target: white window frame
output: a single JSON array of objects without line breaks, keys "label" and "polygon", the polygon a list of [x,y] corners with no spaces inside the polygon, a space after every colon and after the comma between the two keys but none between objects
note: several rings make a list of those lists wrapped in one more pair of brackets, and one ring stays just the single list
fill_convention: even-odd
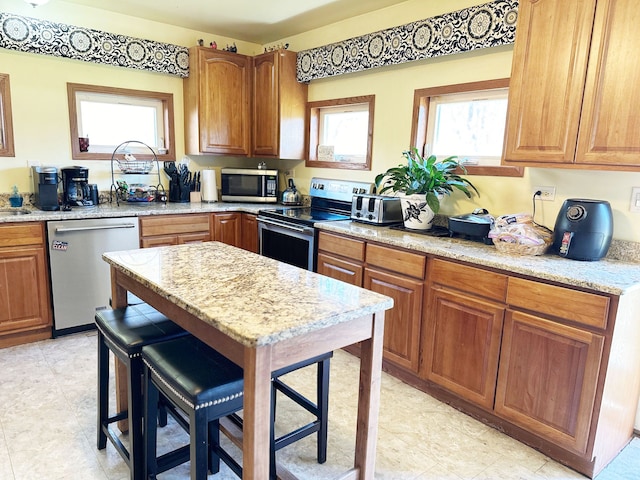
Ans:
[{"label": "white window frame", "polygon": [[[158,159],[165,161],[175,160],[175,140],[173,110],[173,95],[169,93],[133,90],[90,85],[73,84],[68,83],[68,93],[72,155],[73,159],[93,160],[110,159],[117,145],[96,145],[91,143],[91,132],[83,132],[82,112],[81,105],[83,101],[88,101],[119,105],[119,104],[149,106],[156,109],[155,141],[148,145],[154,152]],[[153,156],[143,144],[128,144],[128,150],[138,158],[143,159],[153,158]],[[89,134],[89,152],[80,152],[78,138]],[[132,140],[140,141],[133,131],[130,138],[124,138],[120,143]]]}]

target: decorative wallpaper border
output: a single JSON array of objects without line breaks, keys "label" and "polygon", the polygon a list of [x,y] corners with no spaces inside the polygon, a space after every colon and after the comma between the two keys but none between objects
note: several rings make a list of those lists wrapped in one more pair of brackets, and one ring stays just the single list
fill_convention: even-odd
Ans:
[{"label": "decorative wallpaper border", "polygon": [[518,9],[518,0],[495,0],[488,3],[437,16],[312,49],[302,51],[297,54],[297,78],[299,82],[308,82],[315,79],[356,72],[379,67],[404,63],[423,59],[514,43]]},{"label": "decorative wallpaper border", "polygon": [[91,29],[58,23],[6,13],[0,13],[0,48],[74,59],[89,62],[150,71],[185,77],[189,76],[189,53],[186,47],[109,33]]}]

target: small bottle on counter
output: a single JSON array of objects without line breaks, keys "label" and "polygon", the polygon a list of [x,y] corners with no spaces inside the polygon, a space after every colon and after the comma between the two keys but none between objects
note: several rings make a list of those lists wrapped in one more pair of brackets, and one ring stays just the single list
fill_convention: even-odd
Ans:
[{"label": "small bottle on counter", "polygon": [[22,195],[19,194],[17,185],[13,185],[13,193],[10,195],[9,200],[11,207],[22,207],[23,203],[23,199]]}]

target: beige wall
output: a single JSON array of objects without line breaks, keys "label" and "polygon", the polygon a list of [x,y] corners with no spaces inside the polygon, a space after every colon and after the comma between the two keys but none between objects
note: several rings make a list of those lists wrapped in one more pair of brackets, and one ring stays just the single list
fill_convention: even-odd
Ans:
[{"label": "beige wall", "polygon": [[[66,86],[67,82],[101,85],[172,93],[174,101],[177,158],[184,156],[183,102],[182,79],[175,76],[95,64],[43,55],[0,49],[0,72],[9,74],[11,91],[16,157],[0,157],[0,193],[8,193],[15,183],[23,193],[32,189],[28,165],[32,162],[60,167],[80,164],[89,168],[90,181],[99,185],[100,190],[108,190],[111,183],[110,161],[74,161],[71,157],[68,108]],[[188,47],[195,45],[200,37],[207,43],[214,40],[221,46],[235,41],[240,52],[252,55],[261,52],[261,46],[224,37],[142,20],[56,1],[34,9],[19,0],[1,3],[2,11],[131,36],[181,45]],[[208,159],[196,159],[196,163],[207,165]]]},{"label": "beige wall", "polygon": [[[10,74],[13,106],[16,158],[0,158],[0,192],[8,192],[14,183],[24,192],[31,189],[27,165],[30,160],[61,167],[79,163],[71,160],[66,89],[66,82],[85,83],[169,92],[173,93],[176,116],[175,121],[178,159],[184,154],[182,100],[182,80],[176,77],[0,49],[0,72]],[[376,94],[372,172],[356,172],[334,169],[305,169],[303,162],[267,161],[270,167],[284,168],[295,167],[297,185],[306,194],[311,176],[350,178],[372,181],[376,174],[402,161],[401,153],[409,144],[413,90],[418,88],[509,76],[512,47],[499,47],[485,50],[340,76],[311,82],[309,90],[310,101],[366,94]],[[563,199],[576,197],[606,199],[612,203],[615,219],[614,238],[640,241],[640,224],[637,213],[629,212],[631,186],[640,186],[640,173],[577,171],[528,168],[523,178],[473,177],[472,181],[478,186],[482,196],[469,201],[456,194],[445,201],[442,212],[446,214],[465,213],[481,205],[496,215],[531,210],[531,190],[536,185],[557,186],[555,202],[538,202],[536,220],[552,227]],[[190,46],[203,37],[206,43],[214,39],[220,46],[235,40],[223,37],[77,6],[58,1],[34,9],[18,0],[2,4],[4,11],[149,39]],[[290,48],[299,51],[484,2],[476,0],[453,0],[448,2],[411,0],[399,5],[283,40],[290,43]],[[91,180],[107,190],[111,182],[109,161],[84,162],[90,169]],[[257,161],[196,155],[194,168],[236,164],[242,166],[254,165]],[[240,53],[257,54],[263,49],[258,45],[236,41]]]},{"label": "beige wall", "polygon": [[[353,178],[372,181],[375,175],[402,161],[401,152],[409,147],[413,90],[420,88],[510,76],[512,50],[511,46],[455,55],[314,81],[309,84],[309,100],[319,100],[368,94],[376,95],[372,171],[364,173],[333,169],[295,170],[301,190],[305,188],[312,176],[324,176],[332,178]],[[614,238],[640,241],[640,227],[639,214],[629,212],[631,188],[640,185],[640,173],[621,172],[573,171],[558,169],[527,168],[523,178],[483,177],[474,176],[470,178],[480,191],[481,196],[470,201],[460,195],[455,195],[444,201],[442,208],[444,214],[466,213],[481,205],[496,215],[532,210],[531,192],[534,186],[556,186],[556,200],[552,202],[537,202],[536,220],[552,228],[558,211],[566,198],[583,198],[606,199],[611,203],[614,213]],[[411,0],[396,6],[287,39],[296,52],[356,36],[485,2],[476,0],[458,0],[446,2],[418,0]]]}]

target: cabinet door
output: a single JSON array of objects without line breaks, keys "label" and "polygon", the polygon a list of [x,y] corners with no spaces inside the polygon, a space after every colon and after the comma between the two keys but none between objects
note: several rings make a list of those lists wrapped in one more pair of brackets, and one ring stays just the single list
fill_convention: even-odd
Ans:
[{"label": "cabinet door", "polygon": [[386,295],[394,299],[394,307],[386,312],[384,329],[383,354],[384,358],[400,366],[417,373],[419,362],[419,347],[423,289],[423,281],[384,272],[373,269],[366,268],[364,275],[364,288]]},{"label": "cabinet door", "polygon": [[429,308],[426,314],[426,325],[423,335],[423,355],[422,376],[442,386],[460,396],[488,410],[493,409],[500,346],[505,307],[502,305],[474,298],[464,293],[455,292],[441,287],[432,287],[429,299]]},{"label": "cabinet door", "polygon": [[52,320],[45,251],[43,247],[20,247],[0,249],[0,311],[0,333],[17,332],[37,328],[52,326]]},{"label": "cabinet door", "polygon": [[580,454],[586,452],[604,341],[602,336],[579,329],[570,327],[517,311],[507,310],[504,329],[495,405],[496,414],[564,448]]},{"label": "cabinet door", "polygon": [[198,91],[199,99],[198,118],[200,145],[200,151],[204,153],[246,155],[250,154],[250,58],[236,53],[221,52],[210,49],[199,49],[199,80]]},{"label": "cabinet door", "polygon": [[638,113],[640,106],[640,93],[637,88],[640,83],[640,62],[630,60],[637,56],[637,49],[640,42],[640,9],[637,0],[600,0],[597,7],[582,113],[576,162],[583,164],[640,166],[640,117]]},{"label": "cabinet door", "polygon": [[317,273],[357,286],[362,286],[363,274],[364,269],[362,265],[357,263],[341,259],[322,253],[318,253],[317,264]]},{"label": "cabinet door", "polygon": [[233,246],[240,247],[241,245],[241,213],[217,213],[213,215],[213,226],[214,230],[213,239]]},{"label": "cabinet door", "polygon": [[[575,152],[596,0],[522,0],[519,4],[518,21],[511,74],[504,158],[506,162],[547,163],[573,163]],[[622,57],[629,58],[630,53],[614,52]]]},{"label": "cabinet door", "polygon": [[253,86],[253,156],[277,156],[279,151],[279,92],[278,83],[279,77],[278,73],[279,59],[278,52],[271,52],[254,57]]},{"label": "cabinet door", "polygon": [[305,159],[305,119],[308,85],[297,82],[296,73],[297,54],[289,50],[280,50],[262,54],[253,58],[253,155],[289,159]]},{"label": "cabinet door", "polygon": [[241,245],[243,249],[256,253],[259,253],[258,228],[257,219],[256,215],[244,213],[242,215],[241,238]]}]

